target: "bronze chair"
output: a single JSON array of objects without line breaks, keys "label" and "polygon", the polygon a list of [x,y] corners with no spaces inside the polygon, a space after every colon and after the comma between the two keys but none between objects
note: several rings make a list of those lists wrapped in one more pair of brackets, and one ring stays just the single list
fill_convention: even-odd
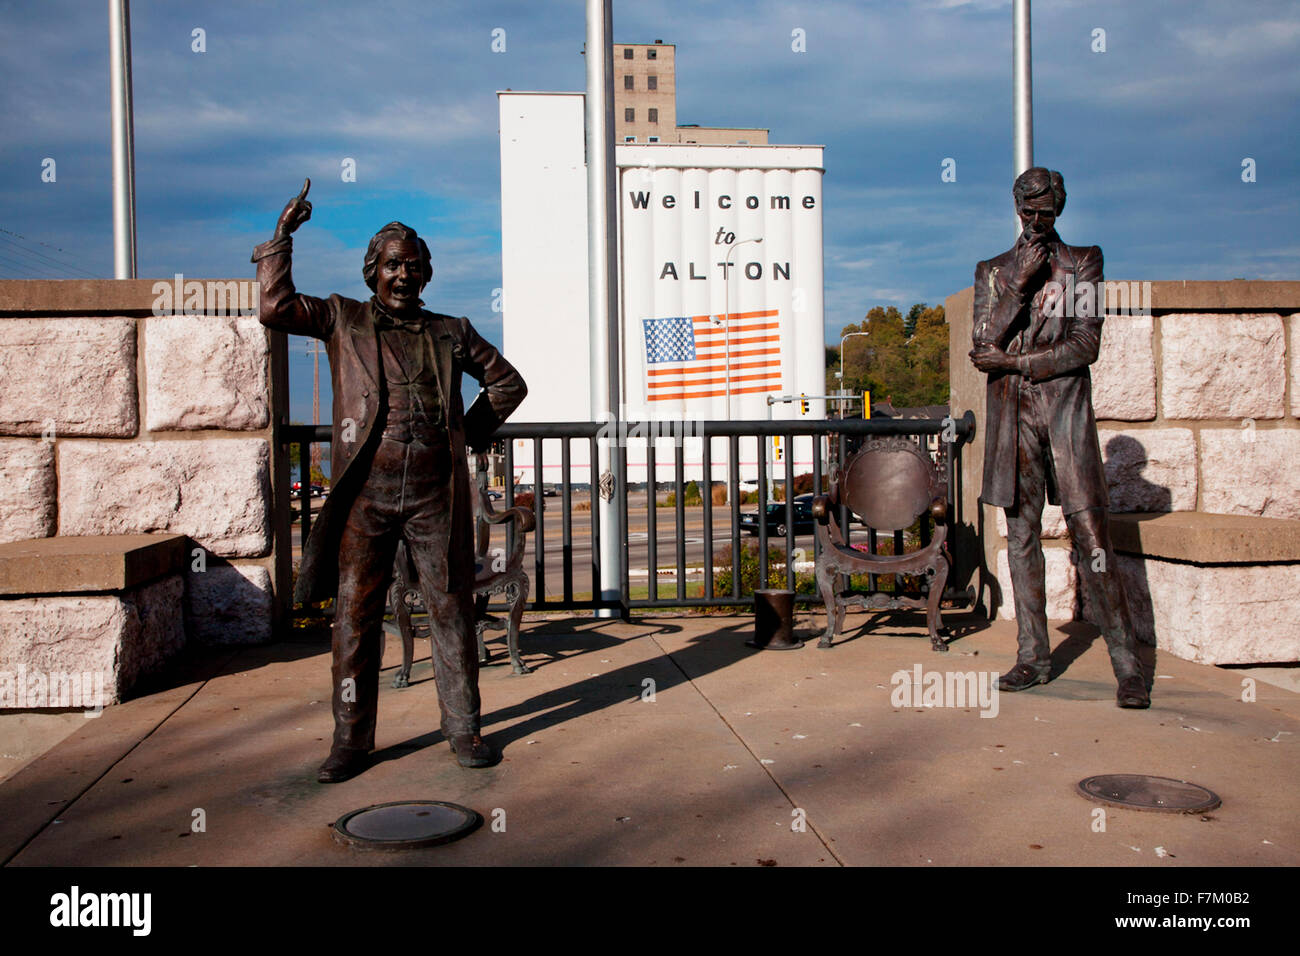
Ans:
[{"label": "bronze chair", "polygon": [[[933,461],[911,440],[898,436],[868,439],[834,474],[830,494],[815,497],[812,507],[820,549],[816,562],[816,578],[828,615],[827,628],[817,646],[827,649],[842,630],[847,604],[855,603],[865,610],[926,609],[930,640],[934,651],[945,652],[949,649],[939,633],[940,620],[939,605],[949,573],[950,560],[946,552],[947,494]],[[897,531],[911,527],[918,519],[934,521],[932,537],[919,550],[895,555],[870,554],[847,545],[847,529],[840,526],[841,506],[848,508],[850,523],[855,515],[872,531]],[[837,590],[838,574],[895,574],[895,592]],[[899,574],[925,575],[928,585],[928,598],[914,598],[901,595]]]},{"label": "bronze chair", "polygon": [[[529,590],[529,578],[522,565],[527,533],[535,528],[535,516],[532,510],[517,505],[499,513],[495,511],[488,493],[486,456],[478,455],[476,472],[476,527],[475,622],[480,664],[492,660],[486,648],[483,635],[488,626],[501,627],[502,621],[485,613],[492,594],[504,594],[511,607],[507,627],[507,644],[515,675],[530,674],[532,670],[522,662],[518,649],[518,633]],[[404,541],[399,540],[390,597],[402,642],[403,662],[393,681],[393,688],[408,687],[417,625],[412,621],[413,612],[423,607],[415,568]],[[492,526],[514,521],[513,547],[508,555],[490,550]],[[427,625],[420,625],[424,636],[429,636]]]}]

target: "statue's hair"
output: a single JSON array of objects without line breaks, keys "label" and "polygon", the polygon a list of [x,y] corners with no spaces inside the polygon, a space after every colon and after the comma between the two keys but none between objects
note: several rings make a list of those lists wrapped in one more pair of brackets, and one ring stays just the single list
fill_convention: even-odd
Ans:
[{"label": "statue's hair", "polygon": [[431,255],[426,243],[412,228],[400,222],[395,221],[387,224],[371,238],[363,263],[363,279],[372,292],[377,290],[377,280],[376,275],[379,256],[384,245],[390,238],[417,243],[420,253],[423,275],[421,290],[432,277]]},{"label": "statue's hair", "polygon": [[1059,216],[1064,208],[1066,196],[1062,175],[1058,172],[1041,167],[1032,167],[1020,174],[1015,181],[1013,188],[1013,195],[1017,211],[1026,199],[1036,198],[1050,193],[1054,201],[1054,215]]}]

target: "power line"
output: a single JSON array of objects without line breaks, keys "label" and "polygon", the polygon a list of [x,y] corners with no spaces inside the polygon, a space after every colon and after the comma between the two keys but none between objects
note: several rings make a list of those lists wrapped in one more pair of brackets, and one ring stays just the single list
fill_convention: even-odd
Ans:
[{"label": "power line", "polygon": [[92,278],[101,278],[100,277],[72,263],[62,261],[39,251],[25,247],[11,239],[6,239],[5,236],[9,236],[27,243],[34,243],[47,249],[58,252],[65,256],[71,255],[58,247],[52,246],[39,240],[34,240],[0,226],[0,241],[7,242],[30,255],[39,257],[63,268],[82,273],[85,277]]},{"label": "power line", "polygon": [[0,250],[10,254],[25,257],[25,261],[30,261],[33,267],[43,268],[48,271],[56,269],[60,276],[74,276],[73,267],[31,250],[0,236],[0,242],[8,243],[8,246],[0,246]]},{"label": "power line", "polygon": [[[51,275],[46,273],[53,272],[47,265],[24,262],[0,255],[0,260],[8,263],[19,270],[19,275],[24,278],[36,278],[40,279],[61,278],[66,277],[55,274]],[[45,274],[38,272],[32,273],[38,269],[47,270]]]}]

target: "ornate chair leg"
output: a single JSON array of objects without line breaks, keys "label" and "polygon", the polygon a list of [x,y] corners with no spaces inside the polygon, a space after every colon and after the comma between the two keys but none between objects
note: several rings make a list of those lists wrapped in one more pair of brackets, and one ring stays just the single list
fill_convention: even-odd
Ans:
[{"label": "ornate chair leg", "polygon": [[411,578],[407,571],[410,561],[404,540],[399,540],[395,556],[394,578],[390,594],[402,641],[403,662],[392,683],[393,688],[403,688],[409,686],[409,679],[412,666],[414,650],[414,626],[411,620],[411,608],[406,599],[407,593],[411,585]]},{"label": "ornate chair leg", "polygon": [[818,566],[816,574],[819,590],[822,595],[827,616],[827,624],[826,629],[818,643],[818,648],[830,648],[834,638],[839,632],[843,617],[843,610],[839,607],[835,589],[836,572]]},{"label": "ornate chair leg", "polygon": [[404,688],[408,686],[413,659],[414,647],[414,627],[411,620],[411,609],[405,598],[405,589],[400,582],[394,586],[393,604],[402,642],[402,664],[392,682],[393,688]]},{"label": "ornate chair leg", "polygon": [[533,672],[521,659],[518,648],[518,637],[523,614],[528,594],[528,578],[521,574],[516,580],[512,581],[507,591],[508,598],[512,601],[508,626],[508,647],[515,675],[525,675]]},{"label": "ornate chair leg", "polygon": [[948,562],[946,556],[940,553],[935,563],[934,572],[929,585],[929,595],[927,607],[927,621],[933,650],[939,652],[947,652],[949,648],[945,640],[939,635],[940,619],[939,607],[949,572]]},{"label": "ornate chair leg", "polygon": [[487,607],[489,599],[489,594],[475,594],[474,599],[474,614],[476,635],[478,644],[479,661],[480,665],[490,663],[491,655],[486,647],[484,636],[487,626]]}]

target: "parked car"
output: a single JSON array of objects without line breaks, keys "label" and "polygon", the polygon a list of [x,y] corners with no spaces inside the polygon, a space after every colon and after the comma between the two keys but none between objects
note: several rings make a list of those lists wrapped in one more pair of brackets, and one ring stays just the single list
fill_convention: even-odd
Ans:
[{"label": "parked car", "polygon": [[[327,492],[323,486],[316,484],[310,484],[309,489],[311,498],[316,498],[325,496]],[[301,482],[295,480],[291,487],[291,496],[297,498],[302,497],[302,489]]]},{"label": "parked car", "polygon": [[[812,533],[815,523],[811,510],[812,495],[802,495],[792,500],[793,518],[793,529],[796,534]],[[769,536],[784,537],[787,533],[787,518],[786,505],[783,501],[767,505],[766,518],[767,532]],[[740,529],[756,536],[760,533],[759,516],[757,512],[748,512],[740,514]]]}]

